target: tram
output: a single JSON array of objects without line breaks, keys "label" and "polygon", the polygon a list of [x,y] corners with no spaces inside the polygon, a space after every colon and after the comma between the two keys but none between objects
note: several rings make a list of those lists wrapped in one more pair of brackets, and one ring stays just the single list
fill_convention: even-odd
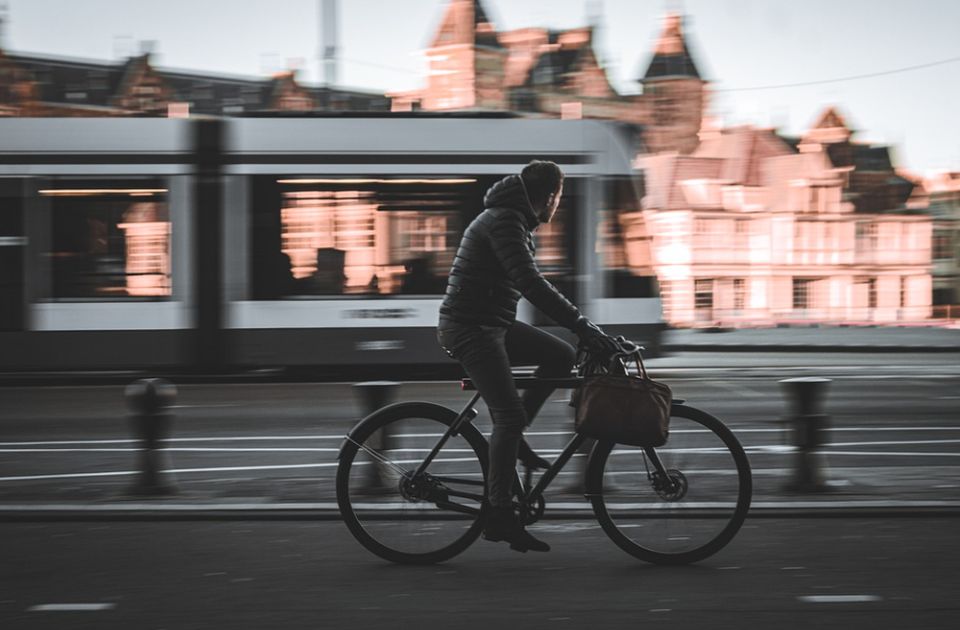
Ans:
[{"label": "tram", "polygon": [[[447,275],[463,229],[482,209],[483,194],[498,178],[518,172],[532,159],[553,159],[566,173],[564,200],[553,222],[536,231],[538,264],[545,275],[600,325],[657,349],[664,323],[641,210],[642,182],[633,168],[635,133],[618,123],[486,116],[347,116],[205,119],[4,119],[0,127],[0,371],[152,369],[205,371],[297,366],[440,365],[449,361],[435,341],[435,325]],[[523,301],[519,318],[549,329],[557,325]]]}]

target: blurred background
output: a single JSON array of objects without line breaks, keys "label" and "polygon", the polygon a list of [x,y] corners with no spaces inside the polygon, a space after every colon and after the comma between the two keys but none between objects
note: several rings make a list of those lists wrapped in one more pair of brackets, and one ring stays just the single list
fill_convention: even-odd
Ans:
[{"label": "blurred background", "polygon": [[[900,585],[877,586],[844,572],[866,554],[851,542],[875,525],[863,513],[922,515],[960,510],[960,325],[960,53],[955,36],[960,4],[952,1],[624,0],[288,0],[123,2],[119,0],[0,0],[0,515],[28,514],[161,514],[167,501],[209,515],[240,506],[335,516],[333,479],[341,436],[379,400],[430,399],[455,408],[467,401],[455,382],[461,371],[435,343],[436,318],[451,263],[465,226],[482,211],[485,190],[533,159],[555,160],[567,175],[557,218],[536,232],[538,266],[604,330],[643,342],[651,371],[682,397],[719,415],[744,442],[754,467],[754,511],[774,517],[812,508],[855,518],[844,548],[805,530],[786,543],[764,525],[745,529],[727,553],[776,564],[788,547],[800,555],[781,569],[818,559],[833,581],[892,602]],[[165,495],[141,510],[141,442],[123,386],[158,375],[179,386],[166,398]],[[100,592],[59,591],[115,605],[124,586],[105,577],[125,563],[92,528],[83,535],[79,556],[42,549],[63,531],[38,526],[14,533],[50,567],[71,572],[101,552]],[[797,490],[797,455],[803,441],[785,378],[819,377],[816,479]],[[903,543],[893,565],[910,576],[914,611],[955,609],[915,560],[927,551]],[[567,392],[557,392],[528,435],[547,457],[557,454],[571,432]],[[9,573],[3,612],[43,602],[36,576]],[[579,501],[580,455],[563,474],[555,497]],[[773,576],[753,573],[730,586],[761,602]],[[519,318],[573,339],[525,302]],[[338,529],[322,542],[330,554],[353,548]],[[552,534],[581,542],[598,531],[558,527]],[[910,528],[891,524],[883,536],[913,543]],[[114,524],[112,533],[137,548],[141,535]],[[155,550],[174,543],[174,533],[155,531]],[[256,531],[271,540],[300,539],[265,527]],[[713,607],[705,586],[689,605]],[[613,551],[585,562],[621,562]],[[833,588],[810,576],[806,590]],[[377,391],[356,383],[386,380]]]},{"label": "blurred background", "polygon": [[[534,157],[558,160],[571,180],[558,221],[538,231],[538,259],[548,276],[593,318],[660,351],[665,328],[722,330],[786,326],[954,326],[960,289],[960,185],[955,82],[942,80],[957,69],[944,28],[957,9],[950,3],[845,3],[825,19],[818,3],[599,2],[515,3],[454,0],[447,2],[288,2],[280,13],[264,2],[229,10],[216,3],[167,2],[137,9],[108,0],[77,3],[4,1],[0,6],[0,111],[4,117],[1,231],[0,332],[13,350],[0,361],[2,370],[159,368],[222,370],[373,363],[443,365],[445,358],[432,344],[433,317],[461,231],[481,209],[484,190]],[[521,317],[550,326],[529,309]],[[386,19],[368,21],[370,9]]]}]

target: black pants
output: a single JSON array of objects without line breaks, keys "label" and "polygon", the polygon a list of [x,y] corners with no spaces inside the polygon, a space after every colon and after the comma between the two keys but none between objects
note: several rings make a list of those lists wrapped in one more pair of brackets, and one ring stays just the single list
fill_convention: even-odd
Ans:
[{"label": "black pants", "polygon": [[495,506],[509,506],[512,502],[512,482],[515,477],[517,454],[523,432],[555,388],[547,387],[526,389],[521,399],[514,384],[510,365],[538,365],[535,374],[542,377],[560,377],[569,375],[575,360],[575,349],[568,343],[548,333],[522,322],[515,322],[510,328],[468,325],[441,319],[438,331],[439,344],[454,358],[461,363],[489,408],[493,425],[489,454],[488,501]]}]

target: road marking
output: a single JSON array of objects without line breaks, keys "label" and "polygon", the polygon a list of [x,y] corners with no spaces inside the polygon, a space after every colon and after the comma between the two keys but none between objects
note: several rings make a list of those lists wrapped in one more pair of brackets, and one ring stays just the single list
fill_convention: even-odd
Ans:
[{"label": "road marking", "polygon": [[[339,461],[329,462],[302,464],[274,465],[216,467],[171,469],[165,472],[174,474],[208,472],[239,471],[271,470],[317,468],[333,468],[339,466]],[[70,473],[43,475],[33,475],[0,477],[0,482],[13,481],[24,481],[54,479],[99,477],[138,475],[141,471],[131,471],[94,472],[88,473]],[[470,458],[446,458],[433,460],[442,463],[471,462],[478,461],[474,456]],[[397,460],[392,463],[399,465],[419,464],[422,460],[415,459],[408,460]],[[358,462],[362,465],[366,465],[370,462]]]},{"label": "road marking", "polygon": [[[209,447],[166,447],[162,450],[169,452],[339,452],[340,448],[326,447],[304,447],[300,448],[286,447],[271,447],[231,448]],[[139,452],[143,448],[0,448],[0,453],[41,453],[62,452],[66,453],[73,452]],[[422,449],[428,452],[430,449]]]},{"label": "road marking", "polygon": [[[177,442],[220,441],[254,441],[285,440],[307,440],[318,439],[341,440],[345,439],[345,435],[341,434],[327,435],[283,436],[230,436],[208,437],[176,438],[169,438],[161,441],[164,443]],[[0,446],[38,446],[61,445],[104,444],[131,444],[141,442],[136,439],[108,439],[106,440],[71,440],[49,441],[0,442]],[[436,437],[440,436],[439,432]]]},{"label": "road marking", "polygon": [[763,398],[767,396],[755,389],[742,384],[738,381],[736,381],[737,385],[733,385],[732,382],[719,381],[715,381],[713,386],[733,393],[743,398]]},{"label": "road marking", "polygon": [[[345,439],[344,434],[328,434],[324,435],[281,436],[270,435],[262,436],[223,436],[171,438],[161,441],[165,443],[220,441],[228,442],[233,441],[336,440],[341,441]],[[40,441],[12,441],[0,442],[0,447],[19,447],[32,446],[133,444],[140,443],[135,439],[105,439],[103,440],[62,440]],[[960,426],[905,426],[901,427],[838,427],[828,428],[829,432],[900,431],[946,431],[960,431]],[[781,428],[733,428],[736,434],[755,433],[779,433],[787,429],[786,425]],[[530,436],[570,436],[573,431],[529,431],[524,434]],[[433,434],[402,434],[397,437],[440,437],[440,433]],[[708,432],[697,429],[676,432]]]},{"label": "road marking", "polygon": [[235,407],[246,406],[241,403],[225,403],[223,404],[188,404],[172,405],[167,408],[172,409],[179,409],[202,408],[214,408]]},{"label": "road marking", "polygon": [[[177,474],[181,473],[260,470],[294,469],[305,468],[330,468],[338,466],[339,462],[331,462],[327,463],[254,466],[220,467],[181,469],[173,469],[165,472]],[[74,478],[121,476],[138,475],[141,471],[113,471],[111,472],[76,473],[45,475],[39,475],[0,477],[0,481],[17,481]]]},{"label": "road marking", "polygon": [[[168,512],[219,512],[227,514],[238,512],[271,512],[277,510],[301,511],[310,510],[338,511],[338,505],[334,502],[298,502],[232,504],[132,503],[102,504],[70,504],[52,503],[17,505],[0,505],[0,514],[59,512],[112,513],[134,513],[147,511]],[[789,510],[812,509],[901,509],[960,508],[960,501],[911,501],[889,500],[885,501],[819,501],[753,502],[750,509],[780,509]],[[550,511],[569,510],[585,518],[593,518],[593,512],[588,501],[550,503]],[[355,509],[390,511],[395,506],[390,504],[358,504]],[[641,512],[658,511],[645,504],[617,505],[619,509],[631,508]],[[408,514],[417,504],[397,503],[397,510]],[[687,508],[716,508],[717,504],[690,504]],[[287,554],[282,557],[303,557],[303,554]],[[431,505],[419,509],[432,509]]]},{"label": "road marking", "polygon": [[879,451],[867,451],[863,452],[853,451],[835,451],[829,450],[824,453],[832,457],[837,455],[850,456],[891,456],[914,457],[960,457],[960,452],[901,452]]},{"label": "road marking", "polygon": [[33,606],[27,609],[27,612],[92,612],[96,611],[111,610],[117,606],[113,603],[52,603]]},{"label": "road marking", "polygon": [[813,595],[809,596],[799,596],[798,600],[809,603],[848,603],[871,602],[877,602],[882,600],[881,596],[871,595]]},{"label": "road marking", "polygon": [[[166,446],[165,450],[172,452],[331,452],[340,452],[338,447],[176,447]],[[45,453],[62,452],[66,453],[77,452],[140,452],[141,447],[113,448],[92,447],[82,448],[55,448],[25,447],[37,443],[23,442],[21,443],[3,443],[18,446],[0,448],[0,453]],[[941,440],[868,441],[858,442],[836,442],[825,445],[826,448],[861,446],[895,445],[955,444],[960,443],[960,439],[945,439]],[[786,453],[793,451],[795,447],[780,444],[770,445],[749,445],[744,448],[748,452]],[[735,432],[739,434],[756,433],[780,433],[781,429],[742,429]],[[680,430],[672,432],[674,435],[685,433],[707,433],[707,430]],[[540,449],[545,453],[560,453],[561,449]],[[526,435],[542,435],[544,434],[530,433]],[[45,443],[50,446],[59,443]],[[833,454],[840,454],[835,451],[829,451]],[[717,451],[718,447],[709,450]],[[916,454],[926,454],[921,451]]]},{"label": "road marking", "polygon": [[949,444],[960,443],[960,439],[947,439],[945,440],[922,440],[900,441],[876,441],[854,442],[842,442],[832,443],[828,445],[832,447],[841,446],[862,446],[885,445],[904,445],[909,444],[913,445],[920,444]]}]

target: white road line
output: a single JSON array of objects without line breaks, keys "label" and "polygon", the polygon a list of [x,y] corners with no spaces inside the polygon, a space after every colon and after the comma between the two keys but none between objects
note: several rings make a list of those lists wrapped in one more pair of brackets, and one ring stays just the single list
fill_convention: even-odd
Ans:
[{"label": "white road line", "polygon": [[[956,431],[960,430],[960,426],[946,427],[919,427],[855,427],[833,428],[827,430],[839,432],[848,431],[846,432],[854,431],[858,432],[873,431]],[[741,431],[737,430],[735,432],[739,433]]]},{"label": "white road line", "polygon": [[[337,466],[340,462],[331,462],[327,463],[283,465],[248,466],[181,469],[174,469],[165,472],[178,474],[184,473],[233,471],[268,470],[306,468],[328,468]],[[0,477],[0,482],[9,481],[21,481],[51,479],[80,478],[94,477],[125,476],[140,474],[140,471],[112,471],[110,472],[75,473],[43,475]]]},{"label": "white road line", "polygon": [[[164,472],[176,474],[207,472],[242,471],[295,469],[312,468],[331,468],[339,465],[338,461],[329,462],[302,464],[272,465],[242,466],[172,469]],[[0,477],[0,482],[76,478],[123,476],[136,475],[141,471],[111,471],[108,472],[73,473]],[[434,462],[445,463],[474,462],[478,460],[474,457],[467,458],[451,458],[435,459]],[[419,464],[422,459],[411,459],[407,460],[392,460],[395,465],[404,465]],[[370,462],[359,462],[360,465],[366,465]]]},{"label": "white road line", "polygon": [[844,442],[832,443],[826,446],[834,447],[841,446],[867,446],[880,445],[933,444],[951,444],[960,443],[960,439],[949,439],[945,440],[921,440],[899,441],[878,441],[856,442]]},{"label": "white road line", "polygon": [[117,606],[113,603],[53,603],[31,606],[26,612],[90,612],[110,610]]},{"label": "white road line", "polygon": [[[225,441],[261,441],[284,440],[343,440],[345,435],[334,435],[283,436],[230,436],[183,438],[170,438],[161,441],[165,443],[180,442]],[[63,445],[98,444],[134,444],[140,441],[135,439],[107,439],[105,440],[70,440],[46,441],[0,442],[0,446],[40,446]]]},{"label": "white road line", "polygon": [[737,381],[736,380],[736,385],[731,384],[735,382],[715,381],[714,385],[719,388],[730,392],[742,398],[764,398],[765,394],[762,393]]},{"label": "white road line", "polygon": [[[235,448],[223,448],[211,447],[207,448],[175,447],[167,447],[162,450],[170,452],[339,452],[340,448],[308,447],[299,448],[285,447]],[[18,453],[87,452],[140,452],[142,448],[0,448],[0,453]]]},{"label": "white road line", "polygon": [[[90,512],[136,512],[144,510],[155,510],[193,512],[213,510],[232,511],[258,511],[267,512],[278,509],[301,510],[305,509],[322,510],[338,510],[338,505],[334,502],[283,502],[274,503],[198,504],[162,503],[70,504],[51,503],[19,505],[0,505],[0,513],[75,511]],[[752,509],[801,509],[834,508],[843,509],[854,508],[867,509],[902,508],[960,508],[960,502],[952,501],[868,500],[870,501],[756,501],[751,504]],[[550,503],[550,510],[577,510],[586,512],[591,510],[588,501]],[[389,505],[370,504],[364,505],[364,509],[390,509]],[[703,503],[688,506],[694,508],[703,508],[715,505]],[[419,504],[401,504],[404,510],[408,511]],[[647,504],[635,504],[636,509],[643,509]]]},{"label": "white road line", "polygon": [[896,456],[909,457],[913,456],[918,457],[960,457],[960,452],[922,452],[918,451],[914,452],[866,451],[862,452],[856,451],[834,451],[830,450],[823,453],[831,457],[838,455],[849,456]]},{"label": "white road line", "polygon": [[877,602],[882,600],[881,596],[871,595],[812,595],[808,596],[799,596],[798,600],[809,603],[849,603],[872,602]]},{"label": "white road line", "polygon": [[[345,434],[325,434],[319,435],[285,436],[268,435],[262,436],[220,436],[171,438],[161,441],[165,443],[202,442],[261,441],[344,440]],[[0,447],[17,447],[34,446],[131,444],[140,443],[135,439],[105,439],[103,440],[59,440],[37,441],[12,441],[0,442]],[[914,432],[921,431],[960,431],[960,426],[905,426],[903,427],[838,427],[828,428],[829,432],[904,431]],[[736,434],[760,433],[780,433],[786,430],[786,426],[773,428],[737,428],[735,425],[731,427]],[[570,436],[572,431],[529,431],[524,434],[530,436]],[[402,434],[396,437],[440,437],[439,433],[433,434]],[[707,433],[705,429],[675,431],[674,433]]]}]

